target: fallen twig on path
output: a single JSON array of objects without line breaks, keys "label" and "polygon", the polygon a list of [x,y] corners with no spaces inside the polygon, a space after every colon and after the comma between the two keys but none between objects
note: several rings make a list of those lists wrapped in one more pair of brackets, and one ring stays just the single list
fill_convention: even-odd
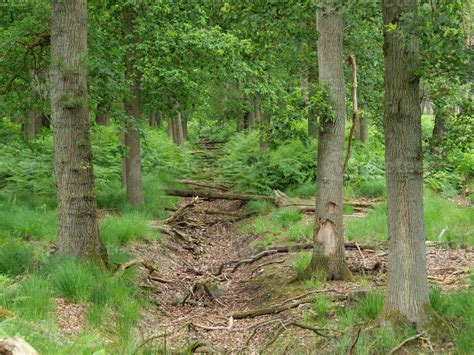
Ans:
[{"label": "fallen twig on path", "polygon": [[419,338],[423,337],[425,334],[425,332],[421,332],[421,333],[415,335],[404,340],[390,351],[388,354],[388,355],[392,355],[393,354],[400,349],[405,345],[410,342]]}]

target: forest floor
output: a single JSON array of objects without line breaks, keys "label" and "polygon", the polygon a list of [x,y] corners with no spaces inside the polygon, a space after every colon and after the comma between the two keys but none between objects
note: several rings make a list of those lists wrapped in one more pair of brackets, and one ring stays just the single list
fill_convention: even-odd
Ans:
[{"label": "forest floor", "polygon": [[[350,243],[346,249],[347,261],[355,279],[349,282],[311,282],[300,280],[294,269],[299,250],[284,252],[264,252],[282,244],[278,242],[256,249],[258,235],[244,233],[242,226],[253,219],[236,217],[246,215],[245,202],[234,200],[185,198],[179,204],[178,213],[182,213],[175,225],[183,234],[170,233],[159,241],[134,242],[131,248],[134,255],[143,258],[153,265],[157,265],[155,269],[140,267],[140,285],[147,293],[155,307],[144,310],[138,330],[143,341],[141,347],[158,348],[169,351],[251,353],[259,352],[280,353],[308,353],[316,349],[320,352],[334,352],[343,334],[352,339],[354,348],[362,326],[337,328],[338,316],[336,311],[323,322],[318,322],[317,296],[330,299],[332,309],[341,309],[369,293],[383,293],[386,275],[386,248],[383,244],[368,246]],[[428,273],[430,282],[445,290],[465,289],[474,254],[473,248],[450,249],[442,245],[430,244],[427,249]],[[203,160],[204,177],[209,180],[212,169],[212,154],[218,151],[208,144],[211,160],[207,154]],[[428,339],[423,346],[437,350],[449,350],[449,345],[432,344]],[[160,228],[161,222],[151,221],[149,225]],[[353,218],[364,217],[359,214]]]}]

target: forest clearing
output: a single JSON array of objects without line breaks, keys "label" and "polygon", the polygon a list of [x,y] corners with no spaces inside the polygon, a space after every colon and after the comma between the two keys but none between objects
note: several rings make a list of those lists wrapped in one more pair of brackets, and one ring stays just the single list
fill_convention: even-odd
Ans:
[{"label": "forest clearing", "polygon": [[280,354],[474,354],[474,218],[473,9],[473,0],[385,0],[381,1],[297,0],[159,0],[32,0],[0,2],[0,291],[0,354]]}]

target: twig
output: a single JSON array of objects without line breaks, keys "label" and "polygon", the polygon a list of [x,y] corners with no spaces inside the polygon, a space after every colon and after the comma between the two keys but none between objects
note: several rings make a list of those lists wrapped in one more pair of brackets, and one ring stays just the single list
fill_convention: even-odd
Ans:
[{"label": "twig", "polygon": [[363,270],[367,269],[366,268],[366,261],[364,256],[358,243],[356,242],[355,241],[355,245],[362,259],[363,265]]},{"label": "twig", "polygon": [[359,339],[362,328],[359,327],[355,338],[351,345],[351,346],[348,352],[348,355],[352,355],[354,352],[354,350]]},{"label": "twig", "polygon": [[287,323],[286,326],[295,326],[303,329],[312,331],[316,334],[322,337],[330,337],[320,332],[323,330],[329,330],[327,329],[321,328],[317,328],[300,323],[296,322],[289,322],[291,323]]},{"label": "twig", "polygon": [[424,336],[425,334],[425,332],[421,332],[421,333],[415,335],[404,340],[390,351],[388,354],[388,355],[392,355],[393,354],[398,350],[408,343],[417,339]]}]

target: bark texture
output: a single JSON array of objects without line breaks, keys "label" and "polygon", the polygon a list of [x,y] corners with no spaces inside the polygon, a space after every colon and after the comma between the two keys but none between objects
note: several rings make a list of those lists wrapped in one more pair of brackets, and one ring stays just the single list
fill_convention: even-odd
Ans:
[{"label": "bark texture", "polygon": [[87,90],[85,59],[87,52],[87,0],[52,0],[51,50],[51,98],[54,140],[54,163],[57,187],[58,209],[58,253],[102,261],[106,261],[106,251],[100,241],[96,215],[96,201],[94,186],[91,146],[89,132]]},{"label": "bark texture", "polygon": [[403,39],[399,32],[387,30],[389,24],[395,24],[397,29],[404,31],[403,25],[399,20],[404,14],[416,12],[417,0],[383,0],[384,34],[385,90],[384,109],[385,157],[387,185],[388,219],[388,271],[385,297],[384,314],[386,318],[405,319],[414,323],[422,323],[424,314],[429,303],[426,267],[426,256],[423,211],[423,161],[421,133],[421,112],[419,98],[419,80],[415,73],[417,61],[418,47],[417,39],[413,37]]},{"label": "bark texture", "polygon": [[[140,74],[136,69],[133,62],[132,51],[129,47],[125,56],[126,73],[125,78],[130,85],[130,92],[124,103],[127,120],[124,138],[125,148],[125,165],[126,177],[125,182],[127,199],[127,203],[134,205],[144,205],[144,197],[141,173],[141,165],[140,134],[138,128],[140,123],[141,109],[141,85]],[[137,42],[137,37],[133,27],[133,12],[130,7],[126,7],[123,15],[125,40],[127,44],[132,44]]]},{"label": "bark texture", "polygon": [[[351,277],[346,261],[344,251],[343,204],[343,187],[344,135],[346,115],[343,46],[343,23],[341,14],[333,10],[329,5],[317,11],[317,23],[318,39],[317,43],[319,74],[319,83],[329,85],[331,103],[336,115],[335,120],[321,119],[318,143],[317,172],[317,189],[315,213],[314,247],[310,267],[310,271],[329,280],[336,280],[347,279]],[[322,1],[322,5],[328,5],[331,1]]]}]

